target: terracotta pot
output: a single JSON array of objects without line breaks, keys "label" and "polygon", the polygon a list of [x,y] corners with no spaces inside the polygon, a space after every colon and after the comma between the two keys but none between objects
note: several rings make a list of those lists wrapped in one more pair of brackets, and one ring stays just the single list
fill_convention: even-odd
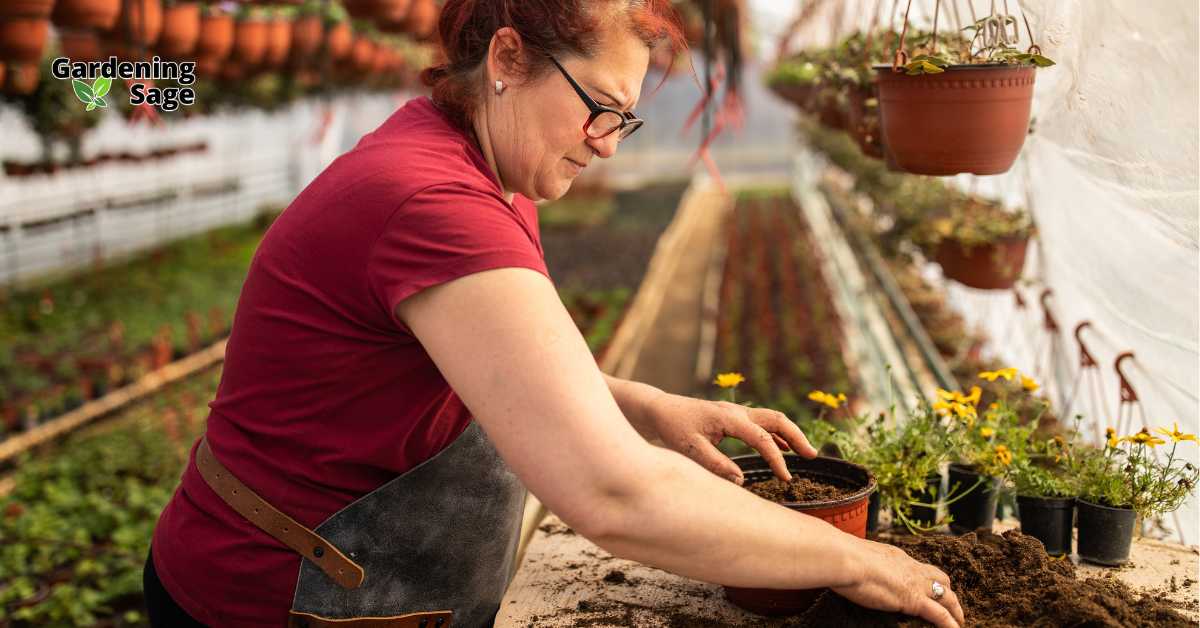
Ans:
[{"label": "terracotta pot", "polygon": [[277,69],[283,67],[287,60],[292,46],[292,24],[290,20],[277,19],[269,22],[268,33],[268,45],[264,65],[267,69]]},{"label": "terracotta pot", "polygon": [[208,77],[215,77],[219,72],[221,64],[227,59],[233,48],[235,29],[235,25],[233,17],[227,14],[218,14],[201,16],[200,29],[194,54],[197,61],[198,74]]},{"label": "terracotta pot", "polygon": [[771,86],[771,90],[782,99],[790,103],[803,110],[807,110],[811,102],[816,91],[816,86],[796,84],[779,84]]},{"label": "terracotta pot", "polygon": [[158,51],[162,57],[169,59],[184,60],[190,60],[197,47],[201,29],[201,17],[199,4],[190,2],[175,5],[167,8],[164,13],[163,28],[158,44]]},{"label": "terracotta pot", "polygon": [[59,34],[59,43],[63,55],[74,61],[97,61],[106,60],[108,56],[103,48],[100,36],[95,31],[87,30],[62,30]]},{"label": "terracotta pot", "polygon": [[56,26],[68,28],[106,30],[113,28],[118,17],[121,7],[121,0],[57,0],[53,8],[52,19]]},{"label": "terracotta pot", "polygon": [[111,39],[128,45],[133,48],[150,47],[156,44],[161,34],[163,26],[163,9],[161,0],[123,0],[121,10],[115,25],[109,35]]},{"label": "terracotta pot", "polygon": [[376,44],[365,36],[359,36],[354,42],[350,60],[353,71],[358,74],[367,74],[373,69],[376,50]]},{"label": "terracotta pot", "polygon": [[39,66],[31,63],[25,64],[8,64],[6,92],[15,95],[25,95],[33,93],[37,88],[40,81],[40,73]]},{"label": "terracotta pot", "polygon": [[372,20],[382,23],[403,23],[408,15],[410,7],[410,0],[345,0],[344,4],[348,13],[355,18]]},{"label": "terracotta pot", "polygon": [[321,17],[316,15],[303,17],[292,22],[291,58],[298,63],[306,62],[319,52],[324,34],[324,28]]},{"label": "terracotta pot", "polygon": [[0,20],[22,18],[45,19],[49,18],[53,12],[55,0],[5,0],[0,6]]},{"label": "terracotta pot", "polygon": [[435,33],[439,16],[439,8],[433,0],[413,0],[407,19],[409,32],[419,39],[425,40],[431,38]]},{"label": "terracotta pot", "polygon": [[30,18],[26,17],[12,18],[0,17],[0,59],[14,63],[29,64],[35,64],[39,62],[44,51],[49,32],[50,21],[45,18]]},{"label": "terracotta pot", "polygon": [[[820,457],[810,460],[789,454],[784,458],[791,473],[827,479],[842,485],[861,487],[852,495],[843,499],[809,503],[783,503],[782,506],[826,521],[843,531],[865,539],[868,519],[869,497],[876,489],[876,480],[866,468],[836,458]],[[764,615],[789,615],[802,613],[812,605],[826,589],[794,590],[731,587],[727,586],[724,591],[730,602],[749,611]],[[746,486],[775,477],[766,460],[756,454],[731,458],[743,471]]]},{"label": "terracotta pot", "polygon": [[345,60],[350,53],[354,42],[354,38],[353,33],[349,24],[344,21],[330,27],[325,33],[325,51],[330,60],[335,62]]},{"label": "terracotta pot", "polygon": [[[7,67],[4,62],[0,62],[0,88],[2,88],[5,83],[6,78],[7,74]],[[6,171],[9,162],[5,162]]]},{"label": "terracotta pot", "polygon": [[257,67],[264,61],[268,46],[269,22],[261,20],[243,20],[237,22],[234,37],[233,55],[237,61],[247,67]]},{"label": "terracotta pot", "polygon": [[942,240],[937,247],[935,259],[941,266],[946,277],[973,288],[988,290],[1007,290],[1012,288],[1021,276],[1029,240],[1028,235],[1003,239],[984,245],[967,247],[955,240]]},{"label": "terracotta pot", "polygon": [[906,171],[919,174],[944,176],[967,172],[986,176],[1008,171],[1019,153],[1028,132],[1036,67],[997,64],[992,65],[950,66],[944,73],[912,76],[892,71],[891,66],[876,66],[879,83],[881,125],[885,142],[894,153],[898,164]]}]

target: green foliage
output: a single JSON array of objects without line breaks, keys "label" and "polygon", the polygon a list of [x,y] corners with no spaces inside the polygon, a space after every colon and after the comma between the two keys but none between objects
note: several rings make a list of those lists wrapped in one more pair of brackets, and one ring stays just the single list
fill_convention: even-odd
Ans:
[{"label": "green foliage", "polygon": [[[1104,447],[1088,449],[1083,453],[1080,474],[1080,497],[1088,501],[1114,507],[1128,507],[1136,511],[1140,517],[1148,518],[1177,510],[1192,492],[1200,478],[1200,470],[1176,454],[1179,444],[1189,442],[1195,443],[1195,436],[1158,430],[1166,436],[1166,440],[1153,435],[1144,428],[1141,432],[1120,439],[1111,432]],[[1156,447],[1170,444],[1165,463],[1155,455]]]}]

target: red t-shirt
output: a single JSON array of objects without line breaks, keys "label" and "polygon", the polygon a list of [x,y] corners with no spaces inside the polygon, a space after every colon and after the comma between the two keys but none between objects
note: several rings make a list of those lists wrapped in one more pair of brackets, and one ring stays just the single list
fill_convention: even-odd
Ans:
[{"label": "red t-shirt", "polygon": [[[510,206],[474,140],[449,124],[426,97],[412,100],[315,179],[273,223],[254,256],[238,304],[219,387],[208,418],[207,437],[217,458],[266,501],[312,529],[337,511],[441,451],[465,430],[471,416],[419,343],[393,313],[395,304],[420,290],[470,274],[501,267],[525,267],[548,275],[542,253],[534,204],[518,195]],[[301,557],[232,510],[210,489],[196,470],[194,446],[180,486],[162,513],[153,536],[153,561],[165,588],[190,615],[211,626],[282,626],[292,603]]]}]

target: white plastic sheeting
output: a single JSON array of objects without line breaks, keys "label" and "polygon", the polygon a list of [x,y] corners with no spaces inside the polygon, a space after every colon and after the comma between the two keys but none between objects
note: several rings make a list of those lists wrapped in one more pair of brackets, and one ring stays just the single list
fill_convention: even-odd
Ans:
[{"label": "white plastic sheeting", "polygon": [[[1189,434],[1200,431],[1197,392],[1200,388],[1198,225],[1200,194],[1197,113],[1200,109],[1199,9],[1196,0],[1024,0],[1018,4],[1028,18],[1036,41],[1057,66],[1039,71],[1033,112],[1035,130],[1011,172],[995,177],[959,176],[962,187],[1031,209],[1041,233],[1024,275],[1031,281],[1019,288],[1026,307],[1019,307],[1013,293],[989,293],[951,284],[953,302],[994,339],[991,349],[1009,364],[1040,375],[1061,410],[1072,396],[1071,412],[1086,415],[1085,429],[1093,433],[1118,424],[1118,381],[1113,362],[1121,352],[1134,353],[1122,366],[1141,404],[1123,430],[1141,429],[1143,414],[1151,428],[1176,423]],[[890,9],[901,17],[907,0],[849,0],[827,3],[796,35],[792,49],[827,43],[837,34],[870,24],[878,6],[886,25]],[[1200,512],[1195,498],[1163,522],[1188,544],[1200,541]],[[1080,350],[1072,332],[1084,320],[1090,323],[1080,334],[1099,366],[1080,374]],[[913,0],[911,19],[928,29],[935,0]],[[1004,1],[975,0],[973,9],[981,18]],[[943,0],[942,28],[955,23],[953,1]],[[1183,443],[1179,451],[1194,464],[1199,463],[1196,443]],[[1041,303],[1043,299],[1059,329],[1048,332]],[[956,3],[960,21],[967,22],[971,7],[963,0]]]}]

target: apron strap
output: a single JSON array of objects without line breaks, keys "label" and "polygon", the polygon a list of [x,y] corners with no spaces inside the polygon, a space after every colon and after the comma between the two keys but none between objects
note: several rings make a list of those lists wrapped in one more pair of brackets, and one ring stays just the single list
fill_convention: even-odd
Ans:
[{"label": "apron strap", "polygon": [[307,559],[311,561],[340,586],[347,589],[355,589],[361,586],[365,576],[362,567],[350,559],[325,539],[272,506],[255,493],[233,475],[217,460],[207,442],[206,436],[202,438],[196,452],[196,464],[201,475],[208,485],[230,506],[248,520]]}]

